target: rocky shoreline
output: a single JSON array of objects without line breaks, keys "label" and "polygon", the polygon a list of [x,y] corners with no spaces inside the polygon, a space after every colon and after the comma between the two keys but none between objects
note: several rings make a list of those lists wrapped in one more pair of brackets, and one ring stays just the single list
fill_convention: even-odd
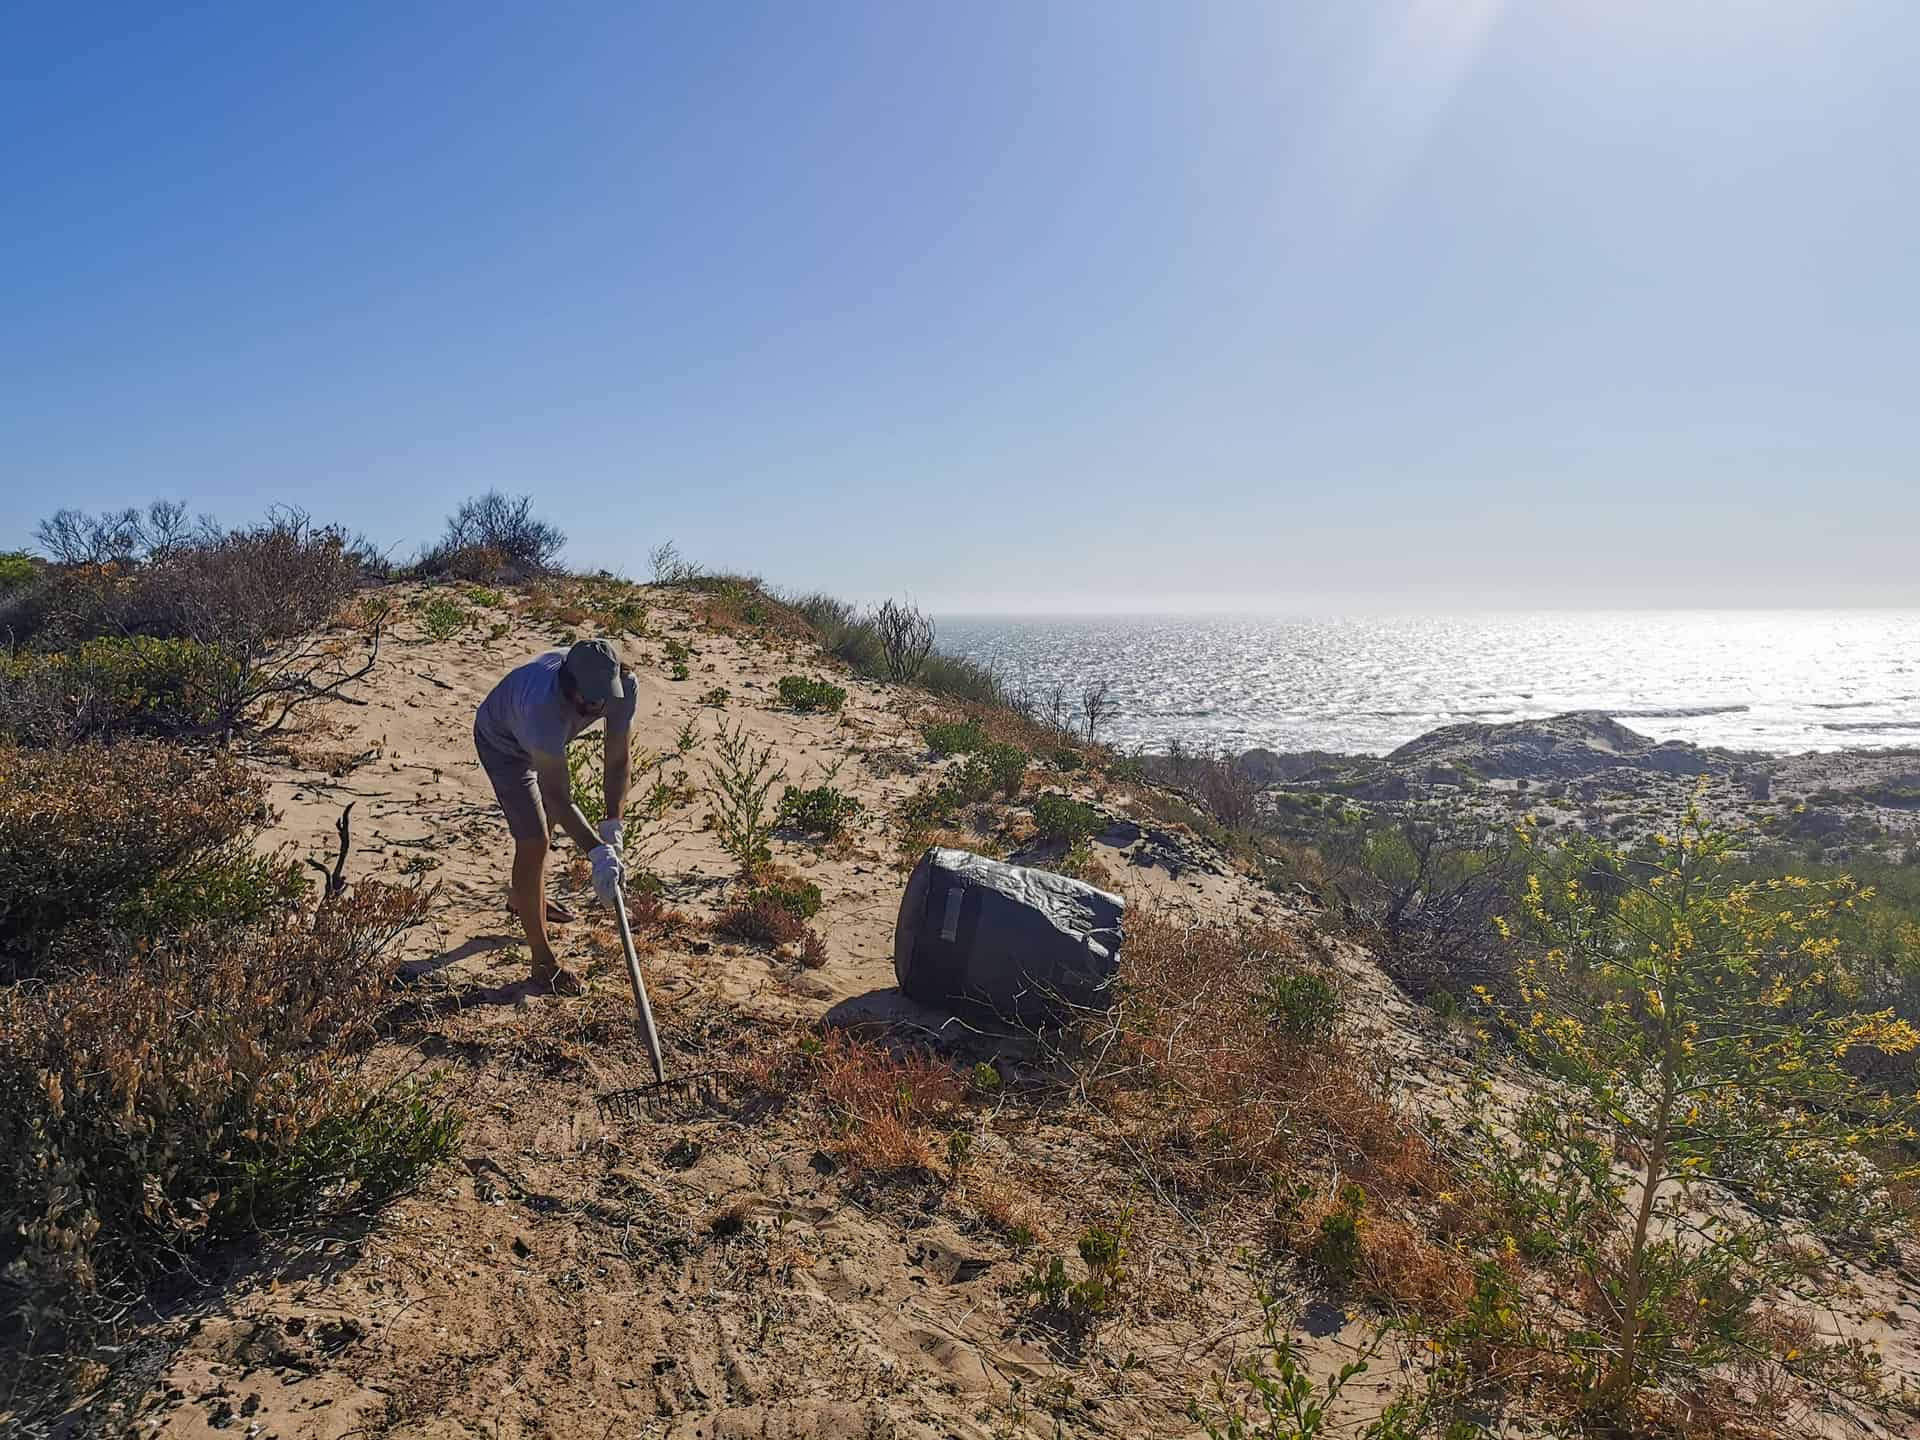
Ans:
[{"label": "rocky shoreline", "polygon": [[1310,829],[1323,821],[1335,796],[1346,806],[1391,812],[1436,805],[1494,821],[1534,814],[1545,828],[1578,829],[1628,843],[1668,825],[1694,795],[1722,823],[1760,828],[1784,844],[1836,860],[1861,850],[1895,854],[1920,845],[1920,748],[1773,755],[1651,739],[1598,712],[1575,712],[1538,720],[1446,726],[1424,734],[1382,757],[1254,749],[1239,756],[1239,767],[1262,789],[1261,808],[1281,829]]}]

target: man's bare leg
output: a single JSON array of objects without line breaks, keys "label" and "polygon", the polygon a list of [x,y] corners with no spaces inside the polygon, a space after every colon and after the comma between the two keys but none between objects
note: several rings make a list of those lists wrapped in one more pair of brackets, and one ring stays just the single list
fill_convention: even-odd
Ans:
[{"label": "man's bare leg", "polygon": [[516,840],[512,872],[512,892],[514,907],[521,920],[532,955],[532,975],[535,981],[547,984],[561,994],[579,994],[582,986],[577,976],[559,965],[547,936],[544,868],[548,847],[544,839]]}]

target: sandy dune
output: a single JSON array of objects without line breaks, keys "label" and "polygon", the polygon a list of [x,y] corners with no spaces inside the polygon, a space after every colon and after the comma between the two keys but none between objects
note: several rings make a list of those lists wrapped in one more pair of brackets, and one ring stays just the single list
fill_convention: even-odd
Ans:
[{"label": "sandy dune", "polygon": [[[369,1224],[275,1246],[177,1319],[140,1435],[405,1436],[957,1436],[1176,1433],[1207,1343],[1203,1305],[1080,1354],[1014,1324],[1006,1286],[1028,1267],[1003,1240],[936,1195],[851,1197],[805,1125],[717,1091],[646,1109],[617,1103],[647,1075],[613,931],[565,840],[557,842],[550,881],[583,917],[555,935],[590,983],[578,1001],[527,992],[525,948],[505,907],[506,833],[470,744],[473,709],[505,669],[557,643],[558,631],[497,610],[463,638],[433,644],[403,619],[356,706],[337,706],[286,755],[262,760],[279,817],[270,841],[327,860],[342,806],[354,803],[350,877],[421,874],[442,888],[431,925],[412,937],[404,1022],[374,1063],[384,1072],[442,1071],[470,1117],[459,1162]],[[778,677],[823,668],[779,642],[715,634],[696,623],[678,596],[650,595],[647,636],[618,641],[642,686],[635,738],[643,757],[674,752],[683,725],[744,724],[800,784],[829,772],[866,807],[852,840],[822,852],[783,840],[776,858],[821,887],[827,963],[813,970],[691,930],[652,943],[645,961],[671,1065],[689,1071],[739,1059],[829,1015],[851,1023],[945,1025],[893,991],[891,937],[904,874],[892,809],[929,766],[905,696],[838,675],[851,693],[842,716],[796,714],[777,705]],[[990,1135],[983,1161],[1041,1218],[1112,1213],[1118,1170],[1082,1162],[1083,1136],[1039,1126],[1015,1148]],[[665,882],[667,903],[697,919],[713,912],[733,874],[696,798],[631,844]],[[1257,898],[1233,876],[1139,868],[1107,849],[1117,884],[1209,910]],[[660,656],[668,638],[694,647],[689,680],[674,682]],[[682,767],[698,791],[704,744]],[[701,703],[715,686],[731,692],[724,710]]]},{"label": "sandy dune", "polygon": [[[420,875],[441,887],[432,925],[412,937],[408,983],[372,1067],[381,1076],[438,1072],[469,1118],[457,1161],[373,1220],[290,1237],[240,1260],[156,1330],[121,1409],[110,1393],[87,1421],[138,1436],[407,1437],[932,1437],[1193,1435],[1187,1402],[1253,1332],[1255,1287],[1277,1279],[1245,1252],[1202,1245],[1176,1198],[1146,1192],[1112,1137],[1089,1132],[1083,1115],[1043,1113],[982,1129],[963,1178],[904,1187],[849,1181],[804,1113],[763,1091],[723,1084],[651,1103],[630,1096],[648,1075],[612,930],[564,840],[552,860],[556,889],[583,912],[559,945],[590,981],[579,1000],[527,993],[525,950],[504,902],[507,835],[470,746],[473,709],[502,672],[556,642],[557,630],[502,609],[461,638],[433,644],[405,619],[356,705],[336,707],[286,755],[262,760],[280,816],[271,839],[303,855],[330,856],[341,806],[354,803],[350,877]],[[770,1065],[822,1021],[953,1030],[892,991],[891,934],[904,875],[895,807],[928,773],[911,697],[853,680],[843,716],[797,715],[777,705],[778,677],[823,668],[779,639],[715,634],[695,621],[685,596],[649,591],[647,635],[618,640],[641,680],[637,743],[648,757],[673,753],[684,725],[743,724],[803,784],[831,769],[867,810],[852,839],[826,851],[782,840],[776,858],[821,886],[827,961],[818,969],[718,939],[697,924],[647,935],[645,961],[672,1067],[684,1074]],[[1092,1219],[1131,1214],[1134,1298],[1089,1342],[1035,1328],[1013,1289],[1032,1261],[978,1216],[993,1204],[1017,1212],[1056,1254]],[[1404,1056],[1408,1096],[1439,1108],[1465,1075],[1431,1018],[1407,1005],[1362,954],[1339,952],[1371,1024]],[[666,902],[696,921],[714,912],[733,874],[697,799],[673,809],[632,846],[664,881]],[[1278,900],[1224,866],[1174,875],[1098,846],[1116,889],[1216,917],[1242,907],[1279,915]],[[1323,1372],[1351,1357],[1360,1329],[1336,1305],[1297,1295],[1306,1359]],[[1920,1308],[1882,1282],[1862,1298],[1895,1368],[1920,1373],[1901,1315]],[[1413,1359],[1389,1352],[1351,1388],[1348,1420],[1374,1412]],[[965,1044],[1017,1072],[1022,1044],[975,1034]],[[661,656],[669,638],[693,647],[689,680],[672,681]],[[658,773],[684,768],[698,792],[705,744]],[[724,710],[702,703],[715,686],[730,692]]]}]

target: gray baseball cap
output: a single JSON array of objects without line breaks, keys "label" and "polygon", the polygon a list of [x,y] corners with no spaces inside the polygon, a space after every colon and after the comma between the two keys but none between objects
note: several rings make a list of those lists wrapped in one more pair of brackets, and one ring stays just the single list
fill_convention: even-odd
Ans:
[{"label": "gray baseball cap", "polygon": [[562,673],[582,699],[590,703],[606,703],[626,698],[619,658],[611,644],[603,639],[579,640],[570,647],[562,666]]}]

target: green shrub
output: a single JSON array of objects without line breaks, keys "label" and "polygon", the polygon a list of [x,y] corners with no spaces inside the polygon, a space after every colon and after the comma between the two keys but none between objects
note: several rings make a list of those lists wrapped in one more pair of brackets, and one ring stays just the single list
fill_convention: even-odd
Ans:
[{"label": "green shrub", "polygon": [[39,576],[32,558],[23,552],[0,552],[0,594],[24,588],[34,583]]},{"label": "green shrub", "polygon": [[[1318,1380],[1285,1327],[1282,1302],[1262,1294],[1263,1339],[1224,1374],[1212,1377],[1212,1404],[1204,1409],[1197,1400],[1189,1405],[1189,1418],[1201,1425],[1209,1440],[1319,1440],[1336,1432],[1331,1411],[1348,1384],[1366,1371],[1388,1332],[1383,1328],[1364,1351],[1324,1380]],[[1360,1434],[1361,1440],[1397,1440],[1426,1432],[1427,1411],[1404,1396],[1395,1398]],[[1440,1440],[1458,1440],[1487,1433],[1477,1427],[1444,1430]]]},{"label": "green shrub", "polygon": [[930,751],[939,756],[970,753],[981,750],[988,742],[981,728],[971,722],[947,722],[930,725],[924,733]]},{"label": "green shrub", "polygon": [[954,784],[950,780],[936,785],[921,785],[903,804],[903,818],[909,828],[928,827],[946,823],[963,801]]},{"label": "green shrub", "polygon": [[743,724],[730,732],[722,728],[713,738],[713,753],[702,762],[708,774],[713,827],[723,846],[745,874],[769,858],[769,844],[776,821],[767,804],[773,787],[784,779],[784,767],[777,762],[772,745],[753,746]]},{"label": "green shrub", "polygon": [[1090,841],[1082,839],[1073,842],[1062,856],[1056,861],[1043,864],[1042,868],[1092,884],[1104,884],[1105,878]]},{"label": "green shrub", "polygon": [[484,608],[498,608],[503,605],[506,597],[502,590],[476,586],[467,592],[467,597],[472,604]]},{"label": "green shrub", "polygon": [[700,701],[702,706],[711,708],[724,709],[730,701],[730,692],[725,686],[714,686],[701,696]]},{"label": "green shrub", "polygon": [[822,893],[816,884],[797,878],[786,878],[769,881],[756,888],[755,894],[766,897],[801,920],[811,919],[819,913],[823,903]]},{"label": "green shrub", "polygon": [[[1813,1275],[1782,1237],[1781,1213],[1805,1218],[1808,1234],[1865,1253],[1889,1253],[1915,1214],[1906,1174],[1883,1163],[1912,1144],[1916,1117],[1910,1082],[1882,1088],[1870,1078],[1879,1064],[1903,1068],[1920,1049],[1920,1030],[1890,1009],[1860,1009],[1857,989],[1834,981],[1847,965],[1855,914],[1873,895],[1853,877],[1739,879],[1752,837],[1719,830],[1693,801],[1673,834],[1655,834],[1643,862],[1586,837],[1549,853],[1524,826],[1530,868],[1515,919],[1499,924],[1520,955],[1518,1004],[1477,992],[1539,1071],[1556,1079],[1551,1097],[1516,1113],[1481,1096],[1465,1130],[1494,1188],[1516,1197],[1533,1247],[1556,1253],[1559,1287],[1571,1310],[1553,1315],[1592,1368],[1588,1404],[1621,1431],[1635,1422],[1647,1392],[1680,1393],[1697,1378],[1776,1344],[1770,1329],[1782,1306],[1834,1306],[1847,1283],[1832,1268]],[[1818,1389],[1847,1361],[1839,1349],[1809,1343],[1775,1356],[1782,1371]],[[1723,1194],[1740,1197],[1740,1212],[1697,1218]]]},{"label": "green shrub", "polygon": [[983,757],[971,754],[959,765],[949,770],[943,783],[951,791],[955,801],[961,804],[976,804],[984,801],[992,795],[995,787],[995,773]]},{"label": "green shrub", "polygon": [[778,824],[783,828],[796,830],[830,840],[839,837],[861,812],[862,807],[856,799],[833,786],[825,784],[808,789],[787,786],[783,792],[778,813]]},{"label": "green shrub", "polygon": [[199,930],[125,955],[111,968],[0,990],[0,1309],[26,1341],[57,1344],[124,1309],[147,1277],[182,1265],[202,1245],[317,1212],[374,1205],[403,1189],[455,1143],[456,1123],[420,1091],[369,1092],[358,1079],[353,1054],[367,1039],[398,962],[393,942],[425,917],[426,898],[416,891],[362,883],[337,900],[269,926]]},{"label": "green shrub", "polygon": [[972,661],[935,652],[926,657],[913,682],[928,692],[941,697],[978,705],[997,706],[1005,703],[1006,697],[998,677],[990,670]]},{"label": "green shrub", "polygon": [[1129,1229],[1128,1217],[1123,1215],[1114,1226],[1092,1225],[1081,1235],[1076,1248],[1085,1272],[1081,1279],[1072,1279],[1061,1256],[1036,1260],[1030,1273],[1019,1283],[1019,1290],[1033,1299],[1041,1310],[1077,1329],[1086,1329],[1115,1310],[1127,1278],[1125,1267]]},{"label": "green shrub", "polygon": [[51,744],[129,734],[174,735],[220,731],[249,683],[241,665],[224,648],[191,640],[136,637],[88,639],[69,651],[46,654],[25,651],[0,659],[0,733],[30,744]]},{"label": "green shrub", "polygon": [[449,596],[433,595],[420,604],[420,622],[428,640],[442,644],[475,622],[475,615]]},{"label": "green shrub", "polygon": [[1267,996],[1268,1017],[1277,1031],[1291,1039],[1302,1041],[1325,1040],[1333,1034],[1342,1008],[1340,993],[1324,978],[1307,970],[1286,970],[1269,978]]},{"label": "green shrub", "polygon": [[1104,823],[1100,814],[1089,805],[1066,796],[1050,792],[1036,797],[1031,808],[1038,833],[1046,840],[1072,845],[1090,839],[1102,829]]},{"label": "green shrub", "polygon": [[224,755],[204,757],[151,741],[128,741],[114,746],[86,745],[60,750],[24,750],[0,745],[0,975],[31,973],[58,948],[71,948],[70,929],[93,935],[118,930],[144,934],[217,916],[250,918],[290,893],[293,881],[253,855],[248,841],[265,815],[263,785],[240,762]]},{"label": "green shrub", "polygon": [[1362,1256],[1362,1234],[1366,1196],[1363,1187],[1348,1181],[1340,1187],[1337,1206],[1321,1218],[1312,1252],[1312,1259],[1328,1280],[1337,1285],[1348,1282],[1358,1270]]},{"label": "green shrub", "polygon": [[990,669],[967,660],[919,648],[922,641],[932,643],[931,621],[908,606],[891,605],[862,615],[855,607],[832,596],[818,593],[790,598],[784,603],[806,620],[824,650],[864,677],[883,680],[907,679],[929,693],[971,703],[999,706],[1008,701],[1004,688]]},{"label": "green shrub", "polygon": [[1023,784],[1028,762],[1028,755],[1017,746],[1004,743],[991,743],[977,757],[987,769],[992,789],[1010,798],[1017,796]]},{"label": "green shrub", "polygon": [[[294,907],[306,897],[308,888],[296,861],[277,855],[258,855],[242,843],[210,856],[187,861],[152,876],[151,882],[113,909],[100,913],[101,926],[116,936],[165,936],[209,925],[250,923]],[[69,954],[75,949],[76,936],[70,931],[56,948]]]},{"label": "green shrub", "polygon": [[569,744],[566,754],[570,798],[574,806],[579,809],[590,825],[598,826],[605,818],[604,738],[597,734],[589,734],[577,738]]},{"label": "green shrub", "polygon": [[935,825],[948,821],[961,806],[984,803],[997,793],[1011,797],[1017,794],[1024,778],[1026,755],[1015,746],[994,744],[983,753],[971,754],[959,765],[949,768],[936,785],[923,785],[905,802],[904,817],[910,825]]},{"label": "green shrub", "polygon": [[782,702],[794,709],[807,712],[839,712],[848,696],[846,690],[822,679],[789,675],[781,678],[777,685]]}]

